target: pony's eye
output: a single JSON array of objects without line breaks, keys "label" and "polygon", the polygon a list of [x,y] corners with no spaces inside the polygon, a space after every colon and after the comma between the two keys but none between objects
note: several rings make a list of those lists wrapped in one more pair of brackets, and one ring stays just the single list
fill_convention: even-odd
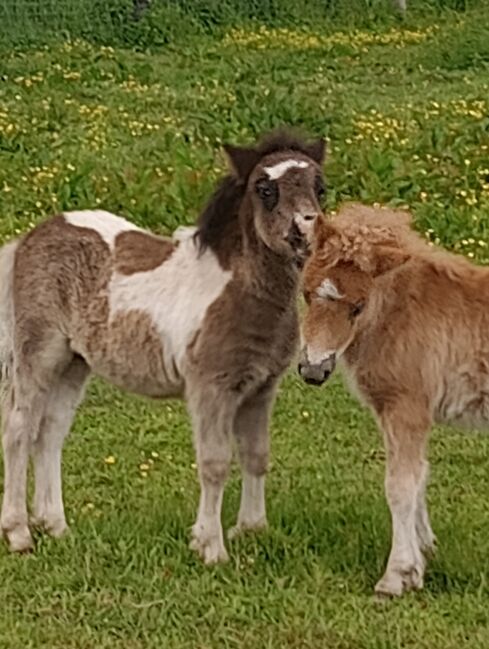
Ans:
[{"label": "pony's eye", "polygon": [[268,178],[260,178],[256,183],[255,188],[258,195],[263,202],[267,210],[272,210],[278,202],[279,194],[277,182]]},{"label": "pony's eye", "polygon": [[362,311],[364,307],[365,303],[362,301],[360,301],[350,306],[350,314],[352,318],[356,318]]},{"label": "pony's eye", "polygon": [[261,198],[265,198],[270,196],[273,194],[275,187],[275,183],[267,178],[262,178],[257,181],[256,186],[256,190],[258,194]]}]

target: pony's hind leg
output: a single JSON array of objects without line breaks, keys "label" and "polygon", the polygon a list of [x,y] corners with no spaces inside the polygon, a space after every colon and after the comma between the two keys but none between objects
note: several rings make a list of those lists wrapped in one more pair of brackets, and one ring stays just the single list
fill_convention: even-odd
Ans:
[{"label": "pony's hind leg", "polygon": [[62,494],[61,463],[63,442],[69,431],[77,408],[83,396],[84,387],[90,372],[89,367],[81,357],[75,357],[54,384],[49,392],[39,434],[32,447],[35,476],[35,485],[32,524],[43,529],[54,537],[59,537],[66,531],[67,527],[65,518]]},{"label": "pony's hind leg", "polygon": [[60,332],[48,328],[43,321],[28,320],[18,324],[12,381],[4,408],[3,417],[4,483],[4,491],[0,524],[12,551],[29,551],[33,546],[32,538],[29,530],[26,498],[27,472],[30,452],[39,434],[50,391],[56,379],[70,361],[72,355],[69,351],[66,339]]},{"label": "pony's hind leg", "polygon": [[1,527],[12,551],[23,552],[31,550],[33,546],[32,538],[29,530],[26,497],[27,471],[31,446],[38,433],[46,400],[46,393],[38,389],[33,385],[20,387],[16,382],[11,388],[3,412],[4,491],[1,518]]},{"label": "pony's hind leg", "polygon": [[243,531],[264,529],[267,525],[265,498],[265,482],[269,456],[269,419],[275,393],[275,386],[268,386],[242,404],[238,409],[235,420],[234,432],[237,440],[239,457],[242,471],[242,486],[240,507],[236,525],[228,531],[228,537],[233,538]]}]

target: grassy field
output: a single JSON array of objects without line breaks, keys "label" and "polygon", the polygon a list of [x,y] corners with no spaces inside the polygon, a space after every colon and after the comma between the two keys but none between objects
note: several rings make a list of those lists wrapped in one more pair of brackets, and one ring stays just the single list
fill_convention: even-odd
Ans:
[{"label": "grassy field", "polygon": [[[40,536],[36,554],[17,558],[0,548],[0,649],[96,649],[229,648],[386,649],[406,647],[433,649],[486,648],[489,644],[489,490],[489,437],[440,428],[434,432],[431,448],[432,474],[429,502],[441,549],[428,571],[425,592],[379,606],[370,593],[383,568],[389,545],[390,523],[383,495],[383,450],[373,419],[345,392],[338,378],[320,390],[305,386],[291,373],[282,387],[273,420],[273,457],[268,492],[270,531],[231,543],[229,565],[208,570],[186,548],[199,492],[189,423],[182,403],[153,403],[123,394],[94,381],[68,441],[64,459],[66,508],[73,534],[58,542]],[[193,37],[152,51],[138,53],[78,40],[0,50],[0,238],[4,241],[58,210],[102,206],[162,233],[193,221],[225,166],[219,145],[224,141],[246,143],[268,128],[289,123],[328,137],[328,208],[350,198],[411,206],[418,226],[430,239],[486,264],[489,260],[489,14],[483,9],[462,14],[444,14],[435,21],[417,18],[349,33],[318,25],[313,29],[243,27]],[[229,528],[237,514],[239,482],[235,471],[225,496],[224,523]]]}]

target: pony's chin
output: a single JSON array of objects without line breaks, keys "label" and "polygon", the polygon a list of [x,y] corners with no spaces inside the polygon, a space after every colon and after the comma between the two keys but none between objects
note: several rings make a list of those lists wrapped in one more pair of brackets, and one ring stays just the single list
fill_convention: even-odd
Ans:
[{"label": "pony's chin", "polygon": [[294,265],[300,269],[302,269],[310,255],[310,247],[307,241],[292,243],[286,240],[285,240],[278,245],[272,245],[267,239],[262,238],[263,243],[272,251],[276,254],[283,257],[288,262]]},{"label": "pony's chin", "polygon": [[306,243],[307,244],[298,249],[294,250],[294,256],[295,262],[298,268],[302,269],[310,256],[310,246]]},{"label": "pony's chin", "polygon": [[300,269],[302,269],[310,256],[311,252],[311,246],[304,236],[300,239],[291,241],[285,241],[285,246],[283,249],[283,254],[290,259]]}]

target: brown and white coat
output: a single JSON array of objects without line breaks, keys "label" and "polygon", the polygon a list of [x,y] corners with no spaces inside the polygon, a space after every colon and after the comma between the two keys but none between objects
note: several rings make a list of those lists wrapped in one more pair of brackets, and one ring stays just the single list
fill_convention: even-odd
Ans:
[{"label": "brown and white coat", "polygon": [[118,216],[100,211],[72,212],[53,217],[0,251],[0,329],[8,389],[3,407],[5,483],[1,525],[12,549],[22,551],[32,546],[26,507],[26,476],[29,454],[34,459],[35,489],[32,522],[59,536],[66,528],[61,489],[61,449],[89,375],[93,373],[125,389],[152,397],[185,397],[192,418],[201,485],[201,498],[191,546],[209,563],[226,559],[220,515],[224,485],[232,455],[232,436],[236,438],[243,471],[242,499],[235,531],[266,525],[264,483],[269,451],[268,420],[278,382],[294,353],[298,335],[296,300],[300,272],[307,250],[307,234],[320,210],[318,196],[323,192],[321,166],[324,150],[322,141],[309,144],[280,133],[251,148],[226,147],[234,172],[224,179],[199,219],[196,229],[183,229],[171,239],[153,236]]}]

